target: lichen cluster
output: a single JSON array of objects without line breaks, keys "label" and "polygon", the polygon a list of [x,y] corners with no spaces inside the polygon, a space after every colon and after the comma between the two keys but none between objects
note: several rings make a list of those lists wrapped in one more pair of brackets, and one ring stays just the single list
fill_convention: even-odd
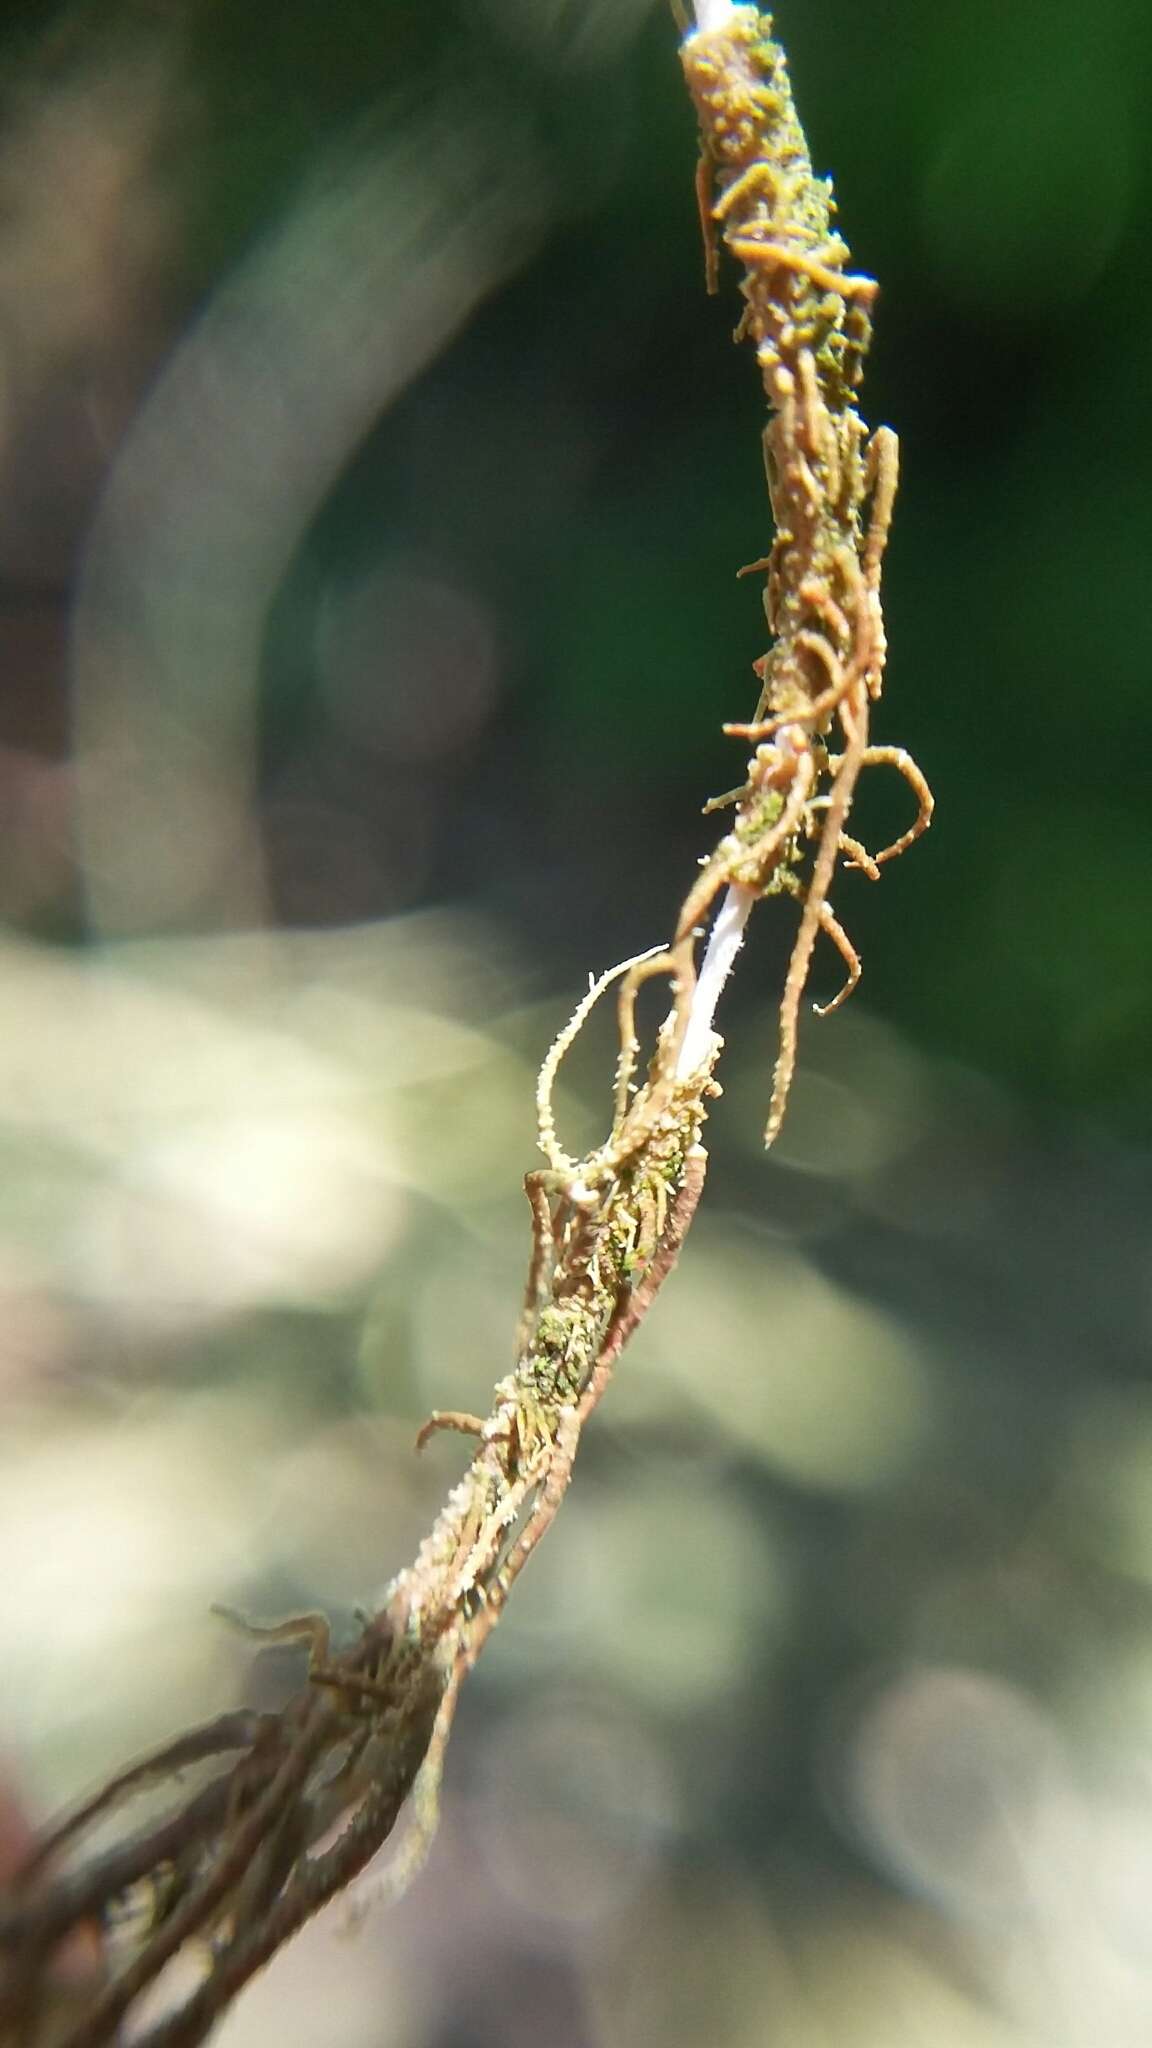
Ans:
[{"label": "lichen cluster", "polygon": [[[879,580],[898,473],[895,435],[866,429],[854,400],[868,344],[874,283],[849,272],[828,182],[815,177],[770,19],[745,6],[685,40],[682,56],[701,131],[700,193],[709,283],[716,283],[718,235],[740,268],[744,307],[737,334],[754,344],[770,411],[763,444],[776,537],[759,562],[772,645],[756,666],[762,689],[752,720],[725,728],[753,746],[733,819],[687,892],[670,941],[595,982],[543,1063],[536,1102],[544,1168],[526,1176],[534,1248],[511,1368],[495,1387],[487,1417],[435,1411],[419,1441],[446,1427],[476,1436],[478,1447],[411,1565],[394,1578],[351,1647],[333,1652],[324,1618],[310,1614],[256,1633],[310,1643],[309,1683],[278,1713],[226,1713],[123,1772],[43,1837],[0,1917],[0,1945],[11,1965],[0,1999],[0,2042],[87,2048],[118,2038],[171,1960],[198,1951],[205,1965],[170,2013],[132,2034],[149,2048],[191,2048],[278,1946],[365,1866],[406,1810],[417,1850],[433,1825],[440,1768],[460,1685],[565,1494],[582,1429],[626,1344],[676,1260],[704,1184],[703,1130],[720,1042],[710,1027],[716,996],[753,901],[786,893],[802,905],[786,981],[767,1137],[779,1128],[794,1068],[799,1007],[819,931],[839,946],[853,987],[860,964],[828,901],[840,861],[873,876],[928,825],[933,800],[904,750],[870,743],[869,716],[882,687],[885,651]],[[551,1104],[558,1068],[596,999],[617,980],[620,1045],[611,1122],[605,1141],[578,1160],[561,1148]],[[896,766],[917,794],[917,819],[893,844],[872,856],[846,829],[859,772],[872,762]],[[99,1930],[99,1978],[75,2026],[53,2027],[54,1967],[64,1945],[84,1930]],[[77,1847],[146,1786],[167,1793],[160,1817],[106,1850]],[[639,987],[652,976],[668,980],[671,1007],[643,1070],[635,1022]],[[721,891],[728,893],[698,970],[700,931]],[[175,1788],[187,1769],[216,1771],[180,1801]]]},{"label": "lichen cluster", "polygon": [[[840,1002],[859,978],[859,958],[831,909],[829,895],[839,860],[872,876],[928,826],[933,801],[921,773],[902,748],[869,744],[869,710],[881,692],[886,650],[879,580],[897,482],[898,441],[887,427],[870,435],[854,400],[870,338],[875,282],[847,270],[848,246],[832,225],[835,210],[830,181],[816,177],[794,106],[783,52],[756,7],[742,7],[721,26],[687,37],[681,57],[700,125],[701,155],[698,181],[709,285],[716,286],[717,232],[740,269],[745,307],[735,336],[754,344],[771,416],[764,433],[764,455],[775,535],[770,550],[744,572],[765,574],[764,608],[773,644],[756,665],[762,688],[752,721],[725,729],[756,744],[737,802],[737,825],[711,856],[681,918],[676,940],[686,940],[720,888],[734,884],[763,895],[786,889],[804,904],[782,1000],[780,1045],[767,1130],[769,1142],[780,1126],[794,1067],[798,1015],[817,933],[822,930],[837,944],[849,971]],[[894,843],[872,856],[845,831],[858,776],[872,762],[896,766],[918,797],[917,820]],[[766,790],[780,801],[766,808]]]}]

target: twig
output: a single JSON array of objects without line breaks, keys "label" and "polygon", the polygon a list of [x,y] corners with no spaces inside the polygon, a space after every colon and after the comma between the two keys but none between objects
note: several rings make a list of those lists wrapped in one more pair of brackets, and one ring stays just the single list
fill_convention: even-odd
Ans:
[{"label": "twig", "polygon": [[[753,341],[771,411],[764,451],[777,537],[759,564],[773,646],[756,666],[762,687],[752,721],[727,729],[753,746],[733,819],[685,896],[671,939],[595,981],[543,1063],[537,1094],[540,1147],[549,1165],[526,1177],[534,1243],[512,1370],[495,1387],[487,1417],[436,1410],[419,1438],[446,1427],[478,1437],[476,1451],[410,1566],[399,1573],[349,1649],[333,1654],[323,1616],[300,1616],[258,1634],[310,1643],[309,1680],[279,1714],[225,1714],[125,1770],[42,1838],[0,1912],[0,1951],[10,1963],[0,1994],[0,2045],[23,2048],[99,2048],[132,2019],[141,2048],[194,2048],[255,1971],[315,1912],[370,1864],[408,1802],[414,1822],[383,1885],[394,1892],[410,1876],[434,1829],[441,1768],[460,1689],[563,1500],[585,1427],[623,1351],[676,1263],[700,1198],[707,1161],[701,1140],[722,1044],[713,1027],[717,1003],[758,899],[785,894],[803,906],[784,986],[768,1139],[779,1129],[795,1062],[798,1013],[819,931],[838,943],[854,986],[860,965],[828,902],[840,858],[870,875],[928,825],[932,797],[903,750],[869,744],[869,712],[880,693],[886,651],[878,585],[896,481],[896,439],[885,428],[870,437],[855,408],[875,285],[846,269],[847,247],[832,228],[830,186],[813,176],[781,54],[756,8],[697,0],[698,29],[685,39],[682,59],[702,131],[700,192],[708,283],[715,283],[718,234],[743,268],[741,336]],[[611,1130],[598,1148],[576,1161],[559,1146],[551,1104],[556,1071],[599,995],[618,976],[619,1049]],[[916,823],[875,858],[845,831],[859,774],[871,763],[897,766],[918,798]],[[60,2025],[54,1970],[66,1939],[94,1923],[103,1931],[102,1972],[82,2013]],[[159,1789],[169,1803],[131,1837],[84,1859],[83,1837],[141,1791]],[[138,2030],[140,2003],[175,1956],[199,1955],[202,1975],[171,2011]],[[641,1077],[637,992],[650,978],[667,979],[672,1004]],[[181,1773],[219,1767],[190,1793],[178,1790]],[[717,898],[722,900],[698,971],[696,946]]]}]

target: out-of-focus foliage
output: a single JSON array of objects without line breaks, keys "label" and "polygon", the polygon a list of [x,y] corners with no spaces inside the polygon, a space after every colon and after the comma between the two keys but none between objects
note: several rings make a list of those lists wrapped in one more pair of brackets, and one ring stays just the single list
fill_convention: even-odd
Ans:
[{"label": "out-of-focus foliage", "polygon": [[[0,1587],[7,1785],[40,1809],[155,1737],[285,1677],[208,1617],[214,1599],[260,1614],[353,1605],[409,1556],[461,1454],[442,1438],[416,1463],[410,1438],[430,1405],[476,1407],[506,1364],[521,1288],[533,1068],[588,973],[662,936],[706,838],[697,807],[740,772],[717,727],[754,702],[759,600],[733,573],[768,544],[755,371],[728,346],[735,306],[704,299],[692,191],[693,138],[668,19],[639,0],[101,2],[82,9],[9,6],[0,31]],[[1152,1490],[1149,833],[1147,255],[1152,14],[1133,0],[953,9],[808,0],[776,10],[818,167],[833,167],[852,250],[884,285],[864,411],[901,432],[905,475],[885,578],[891,658],[877,736],[909,745],[936,786],[937,825],[878,888],[848,884],[839,908],[865,954],[865,988],[841,1017],[807,1026],[790,1120],[770,1162],[758,1155],[788,906],[760,912],[723,1020],[730,1044],[707,1198],[681,1269],[623,1366],[560,1519],[486,1655],[453,1745],[444,1835],[419,1890],[351,1948],[321,1924],[240,2003],[228,2043],[675,2043],[1126,2047],[1152,2034],[1147,1902],[1152,1856]],[[561,1108],[576,1150],[603,1126],[612,1051],[581,1044]],[[876,778],[859,805],[864,838],[891,837],[907,793]]]}]

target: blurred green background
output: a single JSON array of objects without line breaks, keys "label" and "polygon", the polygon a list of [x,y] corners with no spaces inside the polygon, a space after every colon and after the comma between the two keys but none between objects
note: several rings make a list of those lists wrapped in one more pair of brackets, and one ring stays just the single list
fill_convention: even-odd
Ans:
[{"label": "blurred green background", "polygon": [[[0,1035],[0,1633],[13,1686],[0,1711],[5,1784],[35,1814],[174,1727],[299,1676],[288,1656],[253,1657],[207,1615],[213,1599],[269,1616],[320,1603],[345,1616],[410,1555],[461,1455],[442,1439],[416,1464],[411,1435],[430,1405],[476,1407],[506,1365],[521,1287],[535,1066],[592,971],[663,936],[710,835],[699,807],[742,770],[718,726],[755,702],[760,598],[734,571],[769,545],[755,365],[730,345],[736,291],[706,299],[693,194],[694,134],[667,12],[642,0],[108,1],[77,9],[10,4],[0,25]],[[1152,2039],[1147,1900],[1152,1879],[1152,1085],[1148,339],[1152,12],[1132,0],[943,8],[811,0],[776,10],[817,167],[833,171],[853,259],[883,284],[863,409],[901,434],[903,479],[885,582],[891,660],[875,736],[913,751],[937,792],[933,832],[876,887],[847,876],[836,906],[865,956],[865,985],[843,1015],[804,1027],[801,1074],[780,1146],[760,1154],[789,909],[761,910],[721,1019],[728,1041],[707,1201],[681,1269],[592,1430],[573,1494],[471,1685],[448,1766],[446,1826],[418,1889],[346,1944],[333,1913],[247,1994],[220,2038],[243,2044],[678,2044],[1120,2048]],[[613,1053],[607,1026],[574,1058],[560,1108],[574,1150],[603,1131]],[[908,792],[878,772],[856,813],[869,844],[901,829]]]}]

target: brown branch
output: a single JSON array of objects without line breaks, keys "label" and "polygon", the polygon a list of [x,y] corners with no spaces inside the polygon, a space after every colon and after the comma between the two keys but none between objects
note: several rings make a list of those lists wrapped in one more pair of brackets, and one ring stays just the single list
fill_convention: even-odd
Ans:
[{"label": "brown branch", "polygon": [[[733,822],[687,892],[668,947],[656,947],[596,981],[543,1063],[537,1094],[540,1145],[549,1167],[526,1178],[534,1242],[512,1370],[495,1387],[487,1418],[437,1410],[419,1437],[447,1427],[479,1437],[474,1456],[417,1553],[347,1650],[332,1653],[323,1616],[302,1616],[256,1634],[310,1643],[309,1679],[278,1714],[226,1713],[125,1770],[42,1837],[0,1909],[0,2048],[102,2048],[130,2021],[140,2048],[193,2048],[276,1949],[372,1861],[410,1801],[415,1823],[392,1869],[401,1882],[433,1827],[440,1771],[460,1689],[567,1492],[584,1427],[606,1389],[618,1359],[677,1261],[703,1189],[706,1159],[701,1140],[720,1043],[711,1030],[719,947],[697,974],[698,925],[722,889],[734,890],[742,918],[753,898],[782,894],[803,904],[785,984],[768,1137],[780,1126],[794,1064],[799,1010],[819,930],[840,946],[853,987],[860,964],[828,901],[841,856],[872,874],[928,825],[932,796],[903,750],[869,745],[869,710],[880,691],[886,650],[878,587],[896,480],[896,440],[883,428],[870,438],[853,402],[868,342],[872,281],[846,271],[847,247],[831,228],[830,188],[813,175],[780,53],[756,8],[736,8],[724,29],[688,36],[682,54],[702,133],[701,196],[710,282],[719,234],[743,268],[741,334],[754,342],[771,412],[764,451],[777,538],[761,562],[772,648],[755,666],[763,687],[752,721],[728,729],[754,744]],[[611,1132],[585,1159],[570,1160],[557,1141],[551,1099],[557,1069],[600,993],[619,976],[619,1049]],[[916,823],[875,860],[845,831],[858,777],[871,762],[897,767],[918,799]],[[97,1930],[100,1962],[82,2011],[63,2012],[58,1997],[69,1942]],[[642,982],[666,978],[672,1005],[641,1080],[634,1011]],[[171,2010],[140,2028],[141,2006],[176,1956],[198,1956],[201,1976]],[[84,1838],[144,1791],[159,1796],[162,1811],[122,1841],[84,1855]]]},{"label": "brown branch", "polygon": [[[501,1384],[476,1457],[409,1571],[398,1576],[382,1611],[365,1623],[352,1649],[332,1657],[322,1616],[308,1616],[256,1634],[312,1641],[310,1680],[278,1714],[225,1714],[128,1768],[43,1836],[0,1917],[0,1950],[10,1961],[0,1994],[0,2042],[27,2048],[50,2036],[53,2048],[98,2048],[111,2041],[171,1960],[192,1942],[209,1945],[202,1979],[177,2007],[137,2035],[142,2048],[187,2048],[204,2039],[245,1982],[306,1920],[361,1872],[385,1843],[421,1774],[437,1779],[459,1687],[499,1617],[513,1583],[548,1528],[566,1491],[583,1427],[608,1383],[616,1359],[674,1265],[702,1187],[706,1155],[696,1144],[681,1161],[677,1124],[652,1131],[635,1127],[597,1210],[583,1207],[561,1188],[555,1213],[533,1192],[534,1216],[559,1251],[552,1281],[518,1372]],[[157,1787],[172,1794],[183,1772],[215,1763],[231,1749],[239,1758],[125,1841],[73,1868],[66,1864],[83,1835],[130,1799]],[[105,1925],[105,1976],[63,2032],[53,2024],[53,1962],[70,1934],[95,1922]],[[541,1384],[542,1365],[556,1366],[549,1309],[578,1331],[591,1306],[603,1322],[586,1365],[571,1357],[571,1383]],[[665,1172],[672,1192],[634,1280],[622,1276],[618,1246],[639,1241],[644,1204],[654,1201]],[[117,1963],[115,1921],[135,1904],[141,1922],[127,1958]],[[709,1082],[700,1075],[679,1109],[695,1129]]]}]

